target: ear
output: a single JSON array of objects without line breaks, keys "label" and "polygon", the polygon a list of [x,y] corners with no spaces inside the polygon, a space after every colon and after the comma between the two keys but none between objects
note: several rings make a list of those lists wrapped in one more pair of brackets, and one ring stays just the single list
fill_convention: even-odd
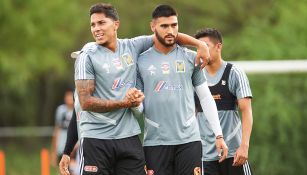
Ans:
[{"label": "ear", "polygon": [[120,21],[114,21],[115,29],[115,30],[119,30],[118,29],[120,25]]},{"label": "ear", "polygon": [[152,32],[155,32],[155,21],[153,19],[150,23],[150,25]]},{"label": "ear", "polygon": [[220,53],[222,49],[222,43],[218,43],[216,46],[217,49]]}]

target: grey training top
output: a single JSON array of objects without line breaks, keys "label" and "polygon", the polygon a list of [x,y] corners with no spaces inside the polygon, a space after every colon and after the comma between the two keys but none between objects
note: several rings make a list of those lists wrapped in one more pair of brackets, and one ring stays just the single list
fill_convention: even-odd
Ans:
[{"label": "grey training top", "polygon": [[[125,95],[129,88],[135,87],[136,75],[136,64],[139,54],[149,48],[153,43],[152,36],[143,36],[130,39],[117,39],[117,47],[115,53],[108,49],[95,43],[89,44],[86,45],[77,59],[75,63],[75,80],[85,80],[90,79],[95,80],[95,90],[92,96],[107,100],[120,100],[124,99]],[[110,139],[119,139],[134,136],[140,133],[141,131],[137,121],[134,117],[130,109],[125,108],[110,112],[103,113],[99,113],[88,111],[82,111],[80,114],[80,128],[81,138],[87,137],[87,138]]]},{"label": "grey training top", "polygon": [[55,122],[57,127],[59,127],[59,132],[56,143],[57,143],[57,154],[60,155],[62,154],[65,146],[65,143],[67,135],[67,129],[70,121],[72,117],[73,110],[68,108],[66,104],[63,104],[56,108]]},{"label": "grey training top", "polygon": [[196,53],[181,46],[177,45],[174,49],[167,54],[164,54],[156,50],[154,46],[140,55],[138,62],[138,71],[137,88],[141,89],[145,94],[144,107],[145,120],[144,139],[144,146],[167,145],[176,145],[196,141],[200,141],[199,129],[195,115],[195,111],[193,91],[193,86],[197,86],[205,82],[206,80],[202,72],[199,68],[195,68],[194,64]]},{"label": "grey training top", "polygon": [[[242,136],[242,131],[241,122],[237,105],[235,110],[222,110],[218,111],[219,118],[223,133],[225,141],[229,149],[228,157],[234,157],[235,152],[241,144]],[[202,148],[203,152],[202,161],[211,161],[218,160],[218,154],[216,149],[215,140],[215,136],[213,132],[209,123],[202,112],[197,114],[197,118],[198,118],[203,147]],[[246,75],[243,70],[234,65],[233,65],[230,71],[229,78],[229,89],[232,94],[238,99],[240,99],[248,97],[252,97],[251,89],[250,88],[248,79]],[[217,84],[221,79],[225,69],[227,63],[223,62],[221,66],[213,77],[204,69],[205,76],[207,77],[208,82],[208,86],[213,86]]]}]

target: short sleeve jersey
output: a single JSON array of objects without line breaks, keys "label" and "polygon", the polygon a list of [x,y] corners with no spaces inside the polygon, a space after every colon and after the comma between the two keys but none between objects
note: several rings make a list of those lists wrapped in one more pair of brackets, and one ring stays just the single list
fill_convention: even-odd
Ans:
[{"label": "short sleeve jersey", "polygon": [[[218,111],[219,118],[222,130],[224,137],[226,143],[229,148],[228,157],[234,157],[235,152],[241,144],[242,136],[242,131],[241,122],[237,105],[235,110],[222,110]],[[203,148],[203,152],[202,161],[210,161],[219,160],[218,155],[215,144],[215,136],[213,132],[209,123],[202,112],[198,114],[198,118]],[[244,71],[236,66],[234,64],[230,71],[228,83],[228,87],[231,93],[238,99],[247,98],[251,98],[252,95],[248,79]],[[217,84],[221,79],[227,64],[226,62],[223,62],[222,65],[214,76],[209,75],[209,73],[204,69],[205,75],[208,81],[208,86],[213,86]]]},{"label": "short sleeve jersey", "polygon": [[196,53],[181,46],[177,45],[174,49],[167,54],[160,53],[154,46],[139,56],[138,65],[138,70],[137,87],[143,91],[145,96],[144,105],[145,122],[144,135],[144,146],[169,145],[175,145],[182,144],[194,141],[200,141],[200,136],[197,121],[195,117],[195,111],[193,91],[193,87],[204,83],[206,80],[201,70],[194,67]]},{"label": "short sleeve jersey", "polygon": [[[92,96],[107,100],[120,100],[124,99],[125,95],[129,88],[135,87],[136,77],[136,64],[139,54],[149,48],[153,43],[152,36],[143,36],[130,39],[117,39],[117,47],[114,53],[106,48],[95,43],[87,44],[82,51],[82,52],[75,62],[75,80],[95,80],[95,90]],[[117,110],[103,113],[99,113],[88,111],[80,111],[80,131],[81,137],[104,139],[118,139],[130,137],[140,133],[140,128],[130,109],[125,108]]]},{"label": "short sleeve jersey", "polygon": [[72,117],[72,114],[73,110],[69,109],[65,104],[61,104],[56,110],[56,114],[55,119],[56,126],[60,128],[59,134],[57,138],[57,154],[60,155],[62,154],[63,150],[64,150],[67,132],[67,129],[70,121]]}]

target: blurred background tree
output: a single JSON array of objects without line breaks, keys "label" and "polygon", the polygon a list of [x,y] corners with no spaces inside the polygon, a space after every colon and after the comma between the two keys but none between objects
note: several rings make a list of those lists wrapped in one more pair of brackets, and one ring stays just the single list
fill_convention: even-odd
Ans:
[{"label": "blurred background tree", "polygon": [[[88,11],[91,5],[101,1],[63,0],[42,1],[38,0],[0,0],[0,7],[0,98],[0,126],[49,126],[54,124],[54,112],[56,107],[63,102],[63,94],[66,86],[73,86],[73,69],[74,61],[69,58],[72,51],[79,50],[86,42],[93,41],[90,31]],[[181,1],[161,0],[146,1],[142,0],[113,0],[103,2],[110,2],[116,7],[120,15],[121,25],[118,34],[120,38],[128,38],[144,34],[151,34],[149,26],[152,11],[157,4],[169,4],[176,8],[179,14],[179,24],[181,32],[192,35],[199,29],[205,27],[213,27],[219,29],[224,37],[223,57],[227,60],[249,60],[298,59],[306,59],[307,37],[306,23],[307,15],[307,1],[301,0],[296,1],[286,0],[260,0],[256,1],[246,0],[233,1],[229,0],[220,1],[198,0]],[[307,169],[304,164],[307,160],[305,129],[307,121],[307,92],[306,72],[301,74],[257,75],[249,75],[250,81],[254,96],[253,105],[254,125],[250,148],[250,158],[255,174],[269,174],[273,175],[292,174],[307,174]],[[29,174],[37,174],[35,171]]]}]

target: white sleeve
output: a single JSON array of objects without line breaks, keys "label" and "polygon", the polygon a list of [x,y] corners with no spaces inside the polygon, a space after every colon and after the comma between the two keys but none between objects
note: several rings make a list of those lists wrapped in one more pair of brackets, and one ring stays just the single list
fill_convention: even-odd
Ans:
[{"label": "white sleeve", "polygon": [[205,82],[200,85],[195,87],[195,91],[198,96],[201,106],[206,117],[215,135],[215,136],[222,135],[222,130],[221,128],[217,110],[216,104],[214,100],[208,87],[207,82]]},{"label": "white sleeve", "polygon": [[135,107],[131,108],[132,111],[135,117],[140,117],[143,113],[144,108],[142,103],[137,107]]}]

